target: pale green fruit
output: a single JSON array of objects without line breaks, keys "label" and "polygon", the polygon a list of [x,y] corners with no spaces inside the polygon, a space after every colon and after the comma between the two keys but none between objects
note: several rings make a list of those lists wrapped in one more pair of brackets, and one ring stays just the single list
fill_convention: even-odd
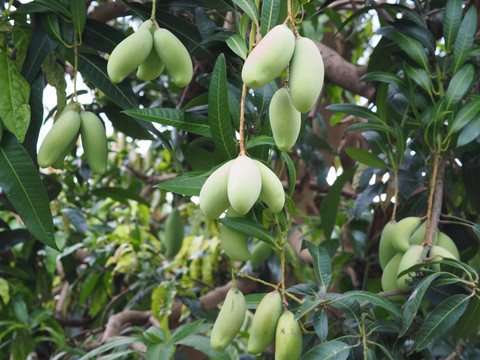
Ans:
[{"label": "pale green fruit", "polygon": [[398,270],[403,254],[401,253],[396,253],[389,261],[383,270],[381,281],[382,289],[386,292],[398,290],[397,279]]},{"label": "pale green fruit", "polygon": [[256,160],[254,160],[255,163],[259,168],[262,181],[262,185],[260,195],[260,199],[269,207],[272,212],[276,213],[282,210],[284,206],[285,202],[285,194],[282,183],[275,173],[262,163]]},{"label": "pale green fruit", "polygon": [[[220,224],[220,230],[219,230],[222,247],[226,255],[231,259],[235,261],[246,261],[250,259],[252,255],[248,249],[248,235],[240,231],[234,229],[224,224]],[[236,212],[233,208],[229,208],[226,214],[226,217],[240,217],[241,215]]]},{"label": "pale green fruit", "polygon": [[172,212],[167,216],[165,224],[165,239],[166,249],[165,256],[168,258],[174,257],[179,251],[182,245],[184,237],[184,224],[180,212],[177,208],[174,208]]},{"label": "pale green fruit", "polygon": [[[456,255],[451,252],[447,249],[439,245],[433,245],[430,250],[428,256],[431,257],[435,257],[432,261],[440,261],[443,259],[454,259],[458,260],[460,259],[456,257]],[[440,264],[435,264],[432,266],[433,270],[440,271],[441,269]]]},{"label": "pale green fruit", "polygon": [[258,199],[261,191],[262,183],[262,179],[258,168],[254,161],[245,155],[241,155],[234,160],[229,172],[228,179],[228,198],[231,206],[235,211],[241,215],[244,215],[251,209]]},{"label": "pale green fruit", "polygon": [[255,313],[251,327],[247,347],[247,351],[251,354],[258,354],[265,350],[272,342],[275,336],[275,332],[277,325],[277,323],[283,311],[281,294],[275,290],[265,295],[259,304]]},{"label": "pale green fruit", "polygon": [[[425,220],[413,233],[410,237],[409,242],[410,245],[421,245],[425,239],[426,230],[427,226],[427,222]],[[439,234],[438,230],[434,236],[433,244],[434,243],[435,245],[438,241]]]},{"label": "pale green fruit", "polygon": [[275,360],[296,360],[300,358],[302,347],[302,335],[300,327],[297,320],[294,319],[294,314],[289,311],[283,312],[278,321],[276,329],[275,342]]},{"label": "pale green fruit", "polygon": [[312,109],[319,96],[323,86],[324,80],[324,66],[322,57],[318,48],[312,40],[304,37],[300,37],[295,40],[295,49],[290,63],[289,80],[289,88],[292,101],[298,111],[305,113]]},{"label": "pale green fruit", "polygon": [[154,46],[157,54],[160,60],[165,66],[173,81],[177,86],[182,87],[186,86],[192,80],[193,74],[193,65],[188,51],[179,39],[172,33],[166,29],[161,28],[154,31]]},{"label": "pale green fruit", "polygon": [[37,161],[40,167],[45,168],[51,166],[64,152],[72,141],[78,134],[80,128],[81,120],[80,115],[75,111],[67,111],[62,114],[54,123],[52,127],[43,140],[37,155]]},{"label": "pale green fruit", "polygon": [[122,81],[141,64],[145,61],[150,53],[153,46],[153,40],[150,31],[145,29],[139,29],[139,30],[126,38],[115,47],[108,60],[107,67],[107,72],[109,77],[113,83],[118,83]]},{"label": "pale green fruit", "polygon": [[289,92],[286,88],[281,88],[274,93],[269,106],[269,115],[270,123],[274,139],[277,146],[280,150],[290,150],[297,140],[301,126],[301,113],[296,109],[291,100]]},{"label": "pale green fruit", "polygon": [[211,334],[210,341],[212,348],[218,351],[224,350],[233,340],[242,326],[246,313],[246,304],[244,296],[241,291],[236,288],[231,288],[227,293],[224,303],[218,315],[213,327]]},{"label": "pale green fruit", "polygon": [[386,269],[384,268],[397,252],[397,250],[393,247],[392,242],[393,234],[395,230],[397,223],[393,221],[389,221],[385,226],[382,232],[379,243],[379,261],[382,269]]},{"label": "pale green fruit", "polygon": [[392,239],[391,239],[393,247],[398,251],[404,253],[409,249],[410,245],[409,241],[411,236],[418,227],[419,227],[421,219],[418,217],[407,217],[397,222],[396,227],[395,225],[395,230],[392,234]]},{"label": "pale green fruit", "polygon": [[399,274],[418,263],[422,256],[423,252],[423,246],[419,245],[412,245],[403,255],[400,262],[398,269],[397,276],[397,286],[399,290],[404,291],[409,291],[412,287],[412,277],[409,273],[398,277]]},{"label": "pale green fruit", "polygon": [[152,48],[151,52],[143,63],[139,65],[138,69],[136,74],[139,79],[146,81],[150,81],[156,79],[163,71],[165,66],[161,61],[157,54],[155,49]]},{"label": "pale green fruit", "polygon": [[64,165],[65,159],[65,158],[73,149],[76,144],[78,137],[78,133],[72,140],[59,157],[55,161],[51,166],[52,167],[56,169],[62,169]]},{"label": "pale green fruit", "polygon": [[153,21],[150,19],[149,19],[145,21],[140,25],[139,29],[145,30],[149,30],[153,37],[154,31],[155,33],[156,28],[153,24]]},{"label": "pale green fruit", "polygon": [[100,174],[104,174],[107,165],[108,155],[108,143],[103,123],[97,115],[92,112],[82,111],[80,115],[81,117],[81,130],[80,128],[82,144],[87,162],[94,173]]},{"label": "pale green fruit", "polygon": [[228,180],[230,169],[234,161],[235,160],[231,160],[224,164],[213,172],[204,183],[199,194],[199,205],[203,213],[207,218],[214,219],[218,218],[230,205],[228,197]]},{"label": "pale green fruit", "polygon": [[270,255],[272,251],[272,247],[267,243],[263,241],[258,241],[256,245],[253,248],[251,254],[252,252],[252,257],[250,261],[251,265],[253,269],[257,269],[263,261],[267,259]]},{"label": "pale green fruit", "polygon": [[453,255],[455,259],[460,260],[460,255],[457,247],[455,243],[448,235],[444,233],[439,231],[440,232],[436,232],[439,234],[438,238],[437,245],[447,250]]},{"label": "pale green fruit", "polygon": [[264,86],[276,78],[287,66],[292,57],[295,46],[295,37],[292,31],[284,24],[274,26],[257,45],[248,56],[244,64],[242,71],[242,80],[248,87],[257,88]]}]

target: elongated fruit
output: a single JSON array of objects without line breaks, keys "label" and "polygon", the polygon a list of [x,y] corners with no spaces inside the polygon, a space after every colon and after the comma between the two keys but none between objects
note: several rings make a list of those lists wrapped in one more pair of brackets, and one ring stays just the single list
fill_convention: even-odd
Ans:
[{"label": "elongated fruit", "polygon": [[444,233],[439,231],[440,232],[436,232],[439,234],[438,238],[437,245],[447,250],[453,255],[455,259],[460,260],[460,255],[457,247],[455,243],[448,235]]},{"label": "elongated fruit", "polygon": [[[457,257],[448,250],[438,245],[433,245],[430,250],[428,256],[430,257],[434,257],[433,261],[440,261],[444,259],[454,259],[459,260]],[[442,266],[438,263],[432,265],[432,269],[436,271],[440,271]]]},{"label": "elongated fruit", "polygon": [[262,179],[258,168],[254,161],[244,154],[235,159],[230,169],[228,177],[228,198],[231,206],[239,215],[245,215],[253,206],[258,199],[261,191],[262,183]]},{"label": "elongated fruit", "polygon": [[54,123],[52,127],[45,137],[39,149],[37,156],[37,160],[40,167],[44,168],[52,165],[60,156],[79,132],[81,121],[80,115],[75,111],[67,111],[60,116]]},{"label": "elongated fruit", "polygon": [[154,31],[154,46],[158,56],[161,61],[165,66],[166,69],[171,76],[173,81],[177,86],[182,87],[186,86],[192,79],[193,75],[193,65],[188,51],[179,39],[172,33],[166,29],[161,28]]},{"label": "elongated fruit", "polygon": [[184,234],[184,226],[182,218],[180,213],[178,209],[174,208],[173,210],[166,219],[165,228],[166,257],[170,258],[175,256],[181,248],[183,242]]},{"label": "elongated fruit", "polygon": [[275,173],[262,163],[256,160],[254,160],[255,163],[259,168],[262,181],[262,185],[260,195],[260,199],[269,207],[272,212],[276,213],[282,210],[284,206],[285,202],[285,195],[282,183],[281,182]]},{"label": "elongated fruit", "polygon": [[[427,227],[427,223],[425,220],[413,233],[410,237],[409,242],[410,245],[418,245],[422,244],[425,239],[426,231]],[[433,243],[436,244],[438,241],[439,235],[439,231],[437,231],[434,237]]]},{"label": "elongated fruit", "polygon": [[381,281],[382,289],[386,292],[398,290],[397,279],[398,270],[403,254],[401,253],[396,253],[389,261],[383,270]]},{"label": "elongated fruit", "polygon": [[289,85],[292,101],[298,111],[303,113],[311,110],[318,98],[324,83],[324,66],[322,57],[318,48],[312,40],[304,37],[300,37],[295,40],[295,46],[293,56],[290,63],[289,81]]},{"label": "elongated fruit", "polygon": [[275,339],[275,360],[296,360],[300,358],[302,347],[302,336],[300,327],[297,320],[294,319],[294,314],[289,311],[284,311],[280,317],[277,324]]},{"label": "elongated fruit", "polygon": [[274,339],[277,323],[282,313],[282,298],[279,292],[275,290],[265,295],[259,304],[252,321],[247,347],[247,351],[251,354],[256,354],[260,353],[266,349]]},{"label": "elongated fruit", "polygon": [[410,237],[419,226],[421,221],[419,217],[406,217],[398,222],[392,235],[392,244],[395,249],[400,252],[405,252],[409,249],[410,245],[409,241]]},{"label": "elongated fruit", "polygon": [[[404,271],[418,263],[422,256],[423,250],[423,246],[419,245],[413,245],[404,253],[400,262],[398,269],[397,276]],[[399,290],[404,291],[409,291],[412,287],[412,276],[409,274],[405,274],[397,278],[397,285]]]},{"label": "elongated fruit", "polygon": [[242,80],[248,87],[257,88],[264,86],[277,77],[285,69],[292,57],[295,46],[295,38],[293,32],[284,24],[276,26],[269,31],[248,56],[244,64],[242,71]]},{"label": "elongated fruit", "polygon": [[59,157],[55,160],[51,166],[56,169],[62,169],[64,165],[65,159],[65,158],[69,153],[73,151],[73,149],[77,142],[79,133],[77,133],[77,134],[72,140]]},{"label": "elongated fruit", "polygon": [[149,30],[142,28],[126,38],[115,47],[108,60],[107,67],[107,72],[109,77],[113,83],[118,83],[122,81],[141,64],[146,60],[153,46],[153,39]]},{"label": "elongated fruit", "polygon": [[393,247],[392,242],[393,234],[395,230],[397,222],[391,221],[385,225],[380,238],[379,245],[379,261],[382,269],[384,269],[390,260],[397,252],[395,248]]},{"label": "elongated fruit", "polygon": [[84,151],[87,162],[94,173],[103,174],[106,169],[108,157],[108,143],[103,123],[95,113],[86,111],[82,111],[80,114],[81,120],[81,138]]},{"label": "elongated fruit", "polygon": [[[248,249],[248,235],[240,231],[234,229],[224,224],[220,224],[220,240],[224,251],[226,255],[230,258],[235,261],[246,261],[250,259],[252,255]],[[233,208],[229,208],[226,214],[226,217],[237,217],[241,216]]]},{"label": "elongated fruit", "polygon": [[272,251],[272,247],[267,243],[263,241],[258,241],[257,243],[252,250],[252,257],[250,261],[251,265],[253,269],[257,269],[263,261],[267,259],[270,255]]},{"label": "elongated fruit", "polygon": [[231,288],[227,293],[224,303],[218,315],[213,327],[210,340],[212,348],[218,351],[224,350],[233,340],[242,326],[246,313],[246,305],[244,296],[241,291],[236,288]]},{"label": "elongated fruit", "polygon": [[211,174],[202,186],[199,197],[199,204],[203,213],[207,218],[214,219],[218,218],[230,205],[228,198],[227,188],[229,172],[234,160],[231,160],[220,167]]},{"label": "elongated fruit", "polygon": [[153,47],[150,53],[143,63],[139,65],[138,69],[136,74],[139,79],[146,81],[150,81],[156,79],[163,71],[165,66],[161,61],[157,54],[155,49]]},{"label": "elongated fruit", "polygon": [[281,150],[290,150],[296,142],[300,131],[301,123],[301,113],[296,109],[291,100],[288,90],[284,87],[276,91],[271,100],[269,107],[269,113],[270,123],[276,145]]}]

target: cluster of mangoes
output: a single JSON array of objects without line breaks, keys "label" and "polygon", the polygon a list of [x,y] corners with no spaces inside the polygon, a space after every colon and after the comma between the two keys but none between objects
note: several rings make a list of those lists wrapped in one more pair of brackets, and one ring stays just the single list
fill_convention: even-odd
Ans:
[{"label": "cluster of mangoes", "polygon": [[139,28],[136,32],[126,38],[117,45],[112,52],[109,57],[107,65],[107,73],[112,82],[117,83],[122,81],[132,72],[137,68],[137,77],[142,80],[149,81],[156,78],[166,69],[175,84],[180,87],[184,87],[191,81],[193,74],[193,65],[188,51],[179,39],[167,29],[159,28],[157,22],[150,20],[146,20]]},{"label": "cluster of mangoes", "polygon": [[80,134],[83,148],[87,162],[94,173],[103,174],[106,169],[108,157],[108,144],[104,125],[100,118],[93,112],[83,111],[75,103],[71,102],[65,108],[60,115],[55,121],[52,127],[43,140],[37,155],[37,161],[40,167],[46,168],[51,166],[55,168],[61,168],[67,155],[75,145]]},{"label": "cluster of mangoes", "polygon": [[[379,245],[379,258],[381,267],[383,271],[381,282],[384,291],[408,291],[413,287],[412,282],[412,276],[408,274],[399,275],[403,272],[421,261],[425,255],[430,258],[436,257],[440,260],[446,258],[459,260],[460,256],[456,245],[450,237],[441,231],[437,231],[434,237],[433,244],[424,246],[429,246],[428,254],[425,254],[423,245],[427,228],[427,221],[422,223],[420,217],[407,217],[397,222],[393,221],[388,222],[382,232]],[[432,266],[432,270],[440,270],[438,262]]]},{"label": "cluster of mangoes", "polygon": [[[264,351],[272,342],[275,337],[275,360],[296,360],[300,357],[302,348],[302,336],[300,327],[297,320],[294,319],[294,314],[287,310],[283,312],[282,298],[279,292],[276,290],[265,295],[259,304],[255,313],[253,319],[249,332],[249,337],[247,345],[247,351],[251,354],[258,354]],[[224,350],[233,340],[241,328],[245,318],[246,312],[246,305],[244,296],[241,291],[236,288],[232,287],[228,292],[223,305],[213,326],[210,339],[212,348],[219,351]]]},{"label": "cluster of mangoes", "polygon": [[301,124],[301,113],[310,111],[317,100],[323,86],[324,78],[324,67],[322,57],[318,48],[312,40],[300,36],[296,37],[286,24],[273,27],[251,52],[247,58],[242,70],[242,80],[248,87],[257,88],[264,86],[281,74],[284,69],[289,68],[287,85],[277,90],[271,100],[269,111],[270,124],[277,147],[282,150],[289,150],[295,143],[299,135]]}]

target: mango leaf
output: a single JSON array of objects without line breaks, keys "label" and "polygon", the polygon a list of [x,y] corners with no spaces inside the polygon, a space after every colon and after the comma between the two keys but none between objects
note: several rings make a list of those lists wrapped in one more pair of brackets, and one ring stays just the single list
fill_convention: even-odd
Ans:
[{"label": "mango leaf", "polygon": [[396,75],[392,73],[379,71],[373,71],[375,72],[370,72],[362,76],[359,80],[360,81],[366,81],[364,82],[372,81],[376,81],[396,85],[401,88],[401,87],[405,87],[405,85],[402,79]]},{"label": "mango leaf", "polygon": [[321,309],[316,311],[313,316],[313,321],[314,329],[318,337],[321,341],[325,341],[328,335],[328,316],[325,310]]},{"label": "mango leaf", "polygon": [[[129,337],[118,339],[112,341],[102,345],[94,349],[82,356],[79,360],[86,360],[94,358],[98,355],[120,346],[124,346],[129,345],[136,342],[142,342],[143,339],[138,336],[129,336]],[[121,357],[125,356],[123,353]]]},{"label": "mango leaf", "polygon": [[50,12],[38,16],[40,17],[42,26],[43,26],[49,35],[58,40],[62,40],[62,36],[60,28],[59,16],[57,14]]},{"label": "mango leaf", "polygon": [[71,13],[73,25],[75,29],[78,34],[82,34],[83,31],[85,27],[86,21],[86,15],[87,11],[85,1],[83,0],[71,0]]},{"label": "mango leaf", "polygon": [[420,351],[426,348],[429,344],[437,339],[451,328],[457,321],[467,308],[470,297],[465,294],[457,294],[450,297],[445,300],[428,314],[421,327],[416,334],[415,341],[412,351]]},{"label": "mango leaf", "polygon": [[193,334],[195,334],[203,330],[202,327],[203,324],[205,319],[200,319],[186,324],[184,324],[178,327],[173,334],[169,342],[176,343],[189,336]]},{"label": "mango leaf", "polygon": [[476,118],[469,122],[462,130],[459,135],[457,142],[457,147],[459,147],[468,144],[480,135],[480,116],[477,115]]},{"label": "mango leaf", "polygon": [[476,31],[477,25],[477,11],[475,6],[471,6],[465,15],[460,26],[455,42],[453,51],[454,57],[453,73],[455,74],[463,65],[468,57],[472,48],[473,44],[474,36]]},{"label": "mango leaf", "polygon": [[261,19],[261,33],[262,37],[266,35],[277,23],[278,18],[280,13],[281,4],[281,0],[265,0],[262,2]]},{"label": "mango leaf", "polygon": [[30,122],[30,109],[29,102],[30,86],[23,76],[19,73],[15,66],[13,61],[8,56],[6,52],[0,53],[0,90],[0,118],[7,129],[15,135],[20,142],[23,142]]},{"label": "mango leaf", "polygon": [[66,208],[62,209],[62,214],[64,214],[71,223],[84,235],[87,231],[88,226],[87,221],[82,210],[77,208],[78,209],[72,208]]},{"label": "mango leaf", "polygon": [[347,147],[345,150],[348,156],[362,164],[369,166],[373,168],[382,169],[386,170],[389,168],[387,164],[381,158],[374,154],[366,150],[360,148],[352,147]]},{"label": "mango leaf", "polygon": [[44,120],[43,113],[44,115],[43,100],[43,94],[45,86],[45,82],[43,73],[39,72],[35,80],[31,83],[30,102],[31,113],[30,124],[24,140],[23,145],[34,162],[35,166],[37,166],[36,158],[37,152],[37,145],[39,133]]},{"label": "mango leaf", "polygon": [[246,45],[245,40],[242,36],[238,34],[234,34],[226,40],[226,42],[229,47],[234,53],[240,57],[245,60],[247,58],[248,50]]},{"label": "mango leaf", "polygon": [[309,241],[303,241],[310,254],[312,258],[314,269],[315,274],[320,287],[321,297],[325,294],[330,283],[332,272],[331,260],[326,248],[320,245],[317,245]]},{"label": "mango leaf", "polygon": [[431,96],[432,96],[432,84],[429,76],[425,70],[420,68],[415,68],[405,64],[404,69],[405,73],[416,83]]},{"label": "mango leaf", "polygon": [[101,198],[110,198],[116,201],[122,202],[123,203],[128,204],[128,200],[133,200],[145,205],[149,205],[148,201],[139,195],[138,193],[131,190],[118,187],[103,187],[97,188],[92,190],[92,194],[97,196]]},{"label": "mango leaf", "polygon": [[262,225],[257,222],[244,217],[229,217],[225,218],[219,219],[220,223],[237,230],[257,238],[270,244],[276,248],[277,246],[275,239],[269,231]]},{"label": "mango leaf", "polygon": [[476,97],[472,98],[470,102],[468,102],[465,106],[461,107],[456,115],[454,120],[448,123],[448,130],[452,135],[463,129],[480,111],[480,97]]},{"label": "mango leaf", "polygon": [[465,95],[470,89],[474,78],[475,72],[474,66],[470,64],[466,64],[454,75],[449,84],[446,93],[446,109],[449,109],[450,106],[458,103]]},{"label": "mango leaf", "polygon": [[0,185],[17,212],[20,216],[28,230],[40,241],[46,245],[58,250],[54,235],[53,221],[47,194],[37,170],[28,154],[18,141],[10,133],[5,133],[0,144]]},{"label": "mango leaf", "polygon": [[372,122],[381,124],[385,124],[384,120],[380,116],[369,109],[362,106],[357,105],[353,104],[333,104],[326,107],[329,111],[336,111],[345,113],[359,117],[368,120]]},{"label": "mango leaf", "polygon": [[332,341],[324,342],[318,345],[308,352],[302,357],[302,360],[316,360],[320,359],[325,360],[346,360],[350,354],[350,350],[351,346],[345,343],[335,340]]},{"label": "mango leaf", "polygon": [[295,166],[292,160],[289,155],[285,152],[282,152],[281,157],[283,162],[286,164],[288,173],[289,181],[288,193],[291,197],[292,196],[296,183],[296,171]]},{"label": "mango leaf", "polygon": [[258,11],[253,0],[233,0],[233,1],[239,8],[243,10],[246,15],[256,24],[259,24],[259,20]]},{"label": "mango leaf", "polygon": [[226,64],[224,55],[220,54],[216,61],[210,83],[208,102],[208,119],[210,126],[210,130],[214,141],[219,151],[224,154],[226,159],[232,159],[237,156],[237,151],[235,145],[228,100],[228,92],[226,72]]},{"label": "mango leaf", "polygon": [[396,136],[396,132],[390,127],[386,125],[374,123],[355,123],[347,128],[346,131],[361,131],[368,130],[387,133],[395,137]]},{"label": "mango leaf", "polygon": [[412,21],[408,20],[400,19],[402,20],[396,20],[392,25],[396,30],[414,38],[421,42],[426,49],[432,54],[436,53],[435,52],[436,46],[436,40],[434,36],[424,24],[420,25]]},{"label": "mango leaf", "polygon": [[120,31],[108,25],[103,22],[92,19],[87,19],[86,22],[85,28],[82,35],[83,44],[87,47],[110,54],[117,45],[120,42],[125,39],[125,35]]},{"label": "mango leaf", "polygon": [[260,135],[250,139],[249,139],[246,145],[246,150],[251,149],[255,147],[264,145],[275,146],[275,142],[273,138],[271,136],[265,135]]},{"label": "mango leaf", "polygon": [[357,290],[353,290],[340,295],[340,298],[350,298],[362,301],[366,301],[374,305],[382,308],[388,311],[393,317],[397,321],[401,319],[402,315],[398,307],[384,297],[375,293],[370,292],[366,291]]},{"label": "mango leaf", "polygon": [[454,44],[462,19],[463,5],[462,7],[463,0],[448,0],[445,7],[443,25],[443,35],[445,40],[445,44],[447,52],[449,52]]},{"label": "mango leaf", "polygon": [[180,177],[165,181],[155,186],[156,187],[166,191],[177,193],[189,196],[198,196],[203,185],[207,178],[206,176],[180,176]]},{"label": "mango leaf", "polygon": [[466,310],[458,320],[455,325],[453,333],[453,337],[455,342],[462,338],[468,337],[477,332],[480,325],[480,299],[478,295],[475,295],[470,301]]},{"label": "mango leaf", "polygon": [[218,351],[214,350],[211,346],[209,337],[194,334],[187,337],[181,340],[176,344],[179,344],[189,346],[208,355],[210,359],[223,360],[229,360],[239,358],[236,349],[232,346],[227,347],[224,351]]},{"label": "mango leaf", "polygon": [[17,11],[17,13],[43,12],[50,11],[61,15],[65,18],[71,19],[70,11],[67,9],[63,3],[57,0],[36,0],[27,4],[22,4]]}]

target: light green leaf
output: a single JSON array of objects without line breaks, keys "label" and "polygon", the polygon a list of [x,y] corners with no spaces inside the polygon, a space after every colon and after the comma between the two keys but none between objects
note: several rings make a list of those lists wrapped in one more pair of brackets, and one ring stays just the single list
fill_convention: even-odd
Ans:
[{"label": "light green leaf", "polygon": [[239,8],[243,10],[246,15],[256,24],[259,24],[259,20],[258,11],[253,0],[233,0],[233,1]]},{"label": "light green leaf", "polygon": [[137,337],[132,336],[124,338],[123,338],[111,341],[94,349],[87,353],[78,360],[89,360],[94,358],[98,355],[120,346],[124,346],[132,344],[132,343],[142,341],[142,339]]},{"label": "light green leaf", "polygon": [[352,147],[347,147],[345,150],[348,156],[362,164],[372,167],[372,168],[383,169],[385,170],[389,168],[387,164],[378,156],[366,150],[360,148]]},{"label": "light green leaf", "polygon": [[449,84],[446,93],[446,109],[449,109],[450,106],[458,103],[465,95],[469,90],[474,80],[475,71],[474,66],[470,64],[466,64],[454,75]]},{"label": "light green leaf", "polygon": [[331,260],[329,256],[326,248],[320,245],[317,245],[309,241],[305,241],[306,246],[312,258],[314,269],[315,274],[318,282],[320,286],[321,296],[326,292],[329,285],[332,273]]},{"label": "light green leaf", "polygon": [[350,354],[350,350],[351,346],[345,343],[335,340],[327,342],[324,342],[318,345],[308,352],[302,357],[302,360],[346,360]]},{"label": "light green leaf", "polygon": [[467,12],[461,24],[455,41],[453,53],[454,57],[453,73],[455,74],[463,65],[468,57],[472,48],[473,44],[474,37],[477,27],[477,11],[474,5],[472,5]]},{"label": "light green leaf", "polygon": [[165,181],[155,186],[166,191],[177,193],[189,196],[198,196],[203,185],[207,178],[207,176],[183,176]]},{"label": "light green leaf", "polygon": [[266,145],[271,146],[275,146],[275,142],[273,138],[271,136],[263,135],[258,135],[260,136],[256,136],[251,139],[249,139],[246,145],[246,150],[251,149],[258,146]]},{"label": "light green leaf", "polygon": [[179,341],[179,344],[189,346],[208,355],[210,359],[221,360],[227,360],[238,359],[238,354],[233,346],[228,346],[225,350],[221,351],[217,351],[212,348],[210,342],[210,338],[205,336],[197,335],[192,335]]},{"label": "light green leaf", "polygon": [[456,115],[454,120],[448,124],[448,129],[451,134],[454,134],[463,129],[480,111],[480,97],[474,97],[465,106],[461,107]]},{"label": "light green leaf", "polygon": [[240,57],[245,60],[246,59],[248,54],[248,50],[244,39],[241,35],[237,34],[234,34],[226,40],[226,42],[229,47],[234,53]]},{"label": "light green leaf", "polygon": [[5,278],[0,277],[0,297],[1,297],[3,302],[5,305],[9,303],[10,299],[9,286],[7,280],[3,279]]},{"label": "light green leaf", "polygon": [[169,342],[176,343],[189,336],[193,334],[195,334],[201,331],[202,330],[202,326],[204,322],[204,319],[200,319],[193,322],[187,323],[180,326],[176,329],[172,336]]},{"label": "light green leaf", "polygon": [[73,25],[75,29],[78,34],[82,34],[83,31],[85,27],[86,21],[86,17],[87,11],[86,7],[85,0],[71,0],[71,12]]},{"label": "light green leaf", "polygon": [[58,250],[54,235],[53,221],[50,209],[49,200],[44,186],[33,162],[19,142],[12,135],[5,133],[0,144],[0,185],[17,212],[20,216],[28,230],[40,241],[46,245]]},{"label": "light green leaf", "polygon": [[266,35],[277,23],[278,17],[280,13],[281,4],[281,0],[265,0],[262,2],[261,21],[261,33],[262,37]]},{"label": "light green leaf", "polygon": [[255,221],[242,217],[230,217],[226,218],[219,219],[220,223],[239,231],[247,234],[257,238],[270,244],[276,248],[277,246],[275,239],[271,233],[262,225]]},{"label": "light green leaf", "polygon": [[463,0],[448,0],[445,7],[443,22],[443,34],[447,51],[449,52],[451,49],[457,36],[460,25],[462,18],[463,7],[462,6]]}]

